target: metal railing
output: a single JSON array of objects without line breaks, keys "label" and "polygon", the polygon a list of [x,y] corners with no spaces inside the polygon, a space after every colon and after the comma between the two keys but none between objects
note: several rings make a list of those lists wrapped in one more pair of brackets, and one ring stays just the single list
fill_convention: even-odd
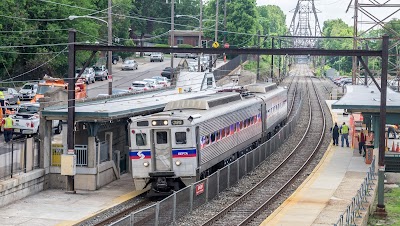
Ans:
[{"label": "metal railing", "polygon": [[302,105],[302,100],[300,106],[297,110],[295,115],[292,120],[288,123],[276,134],[269,140],[258,147],[237,159],[233,162],[215,172],[206,178],[190,185],[185,188],[178,191],[159,202],[146,208],[133,213],[110,225],[118,226],[127,225],[170,225],[180,218],[186,215],[197,208],[218,196],[220,193],[236,184],[243,177],[257,167],[281,146],[294,130],[300,115],[299,113]]},{"label": "metal railing", "polygon": [[[11,178],[15,175],[21,173],[26,173],[26,172],[39,167],[40,159],[38,142],[34,141],[33,138],[23,138],[21,139],[15,139],[8,143],[2,144],[0,147],[0,180],[6,180]],[[31,139],[32,146],[28,145],[27,139]]]},{"label": "metal railing", "polygon": [[353,197],[351,202],[347,207],[344,213],[340,215],[338,221],[333,225],[338,226],[343,226],[356,225],[356,218],[361,218],[361,211],[365,209],[364,204],[368,202],[366,197],[371,196],[370,191],[373,190],[372,185],[374,184],[375,176],[375,157],[374,157],[367,173],[367,175],[364,179],[363,183],[361,184],[360,188],[357,192],[356,196]]},{"label": "metal railing", "polygon": [[213,73],[216,80],[218,80],[227,75],[236,68],[246,61],[248,57],[248,55],[239,55],[220,67],[214,70]]},{"label": "metal railing", "polygon": [[[87,166],[88,164],[88,154],[87,145],[75,145],[75,149],[76,159],[77,161],[76,166]],[[63,145],[64,144],[52,144],[51,149],[51,166],[61,166],[61,154],[62,156],[64,150]]]}]

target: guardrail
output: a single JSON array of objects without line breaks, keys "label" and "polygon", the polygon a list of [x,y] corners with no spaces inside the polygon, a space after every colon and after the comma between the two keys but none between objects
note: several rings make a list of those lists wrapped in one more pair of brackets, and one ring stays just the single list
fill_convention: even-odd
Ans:
[{"label": "guardrail", "polygon": [[358,218],[361,218],[361,211],[365,209],[363,205],[363,204],[368,203],[367,198],[369,195],[370,197],[370,191],[373,190],[372,185],[374,184],[375,176],[375,157],[374,157],[367,173],[367,175],[364,179],[363,183],[361,184],[360,188],[357,192],[356,196],[352,197],[352,202],[348,205],[344,213],[340,215],[339,219],[338,220],[334,225],[335,226],[341,226],[356,225],[355,221],[357,217]]},{"label": "guardrail", "polygon": [[300,106],[297,110],[295,115],[289,123],[288,123],[277,133],[269,140],[258,147],[237,159],[233,162],[217,171],[206,178],[190,185],[185,188],[178,191],[159,202],[155,204],[133,213],[110,225],[118,226],[135,225],[170,225],[172,221],[175,225],[177,219],[186,215],[192,211],[216,197],[222,192],[235,184],[248,173],[257,167],[281,146],[294,130],[300,115],[299,113],[302,105],[302,101],[300,101]]}]

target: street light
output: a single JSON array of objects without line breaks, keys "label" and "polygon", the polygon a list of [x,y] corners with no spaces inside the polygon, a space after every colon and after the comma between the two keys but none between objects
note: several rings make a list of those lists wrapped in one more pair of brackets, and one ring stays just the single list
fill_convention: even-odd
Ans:
[{"label": "street light", "polygon": [[[72,20],[80,18],[85,18],[94,19],[102,22],[106,24],[108,29],[108,45],[111,46],[112,44],[112,34],[111,13],[109,13],[109,20],[107,21],[97,17],[87,15],[81,16],[72,15],[67,18],[70,20]],[[107,65],[109,78],[108,79],[109,83],[108,92],[109,95],[112,95],[112,52],[108,50]]]}]

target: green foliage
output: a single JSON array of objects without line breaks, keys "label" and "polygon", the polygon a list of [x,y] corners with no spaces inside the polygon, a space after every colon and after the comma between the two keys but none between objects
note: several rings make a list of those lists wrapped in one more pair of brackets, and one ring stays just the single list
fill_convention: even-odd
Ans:
[{"label": "green foliage", "polygon": [[168,48],[171,46],[167,44],[155,44],[154,47],[163,48]]},{"label": "green foliage", "polygon": [[[124,60],[135,55],[135,53],[133,52],[119,52],[118,55]],[[125,39],[124,46],[128,46],[133,47],[135,46],[135,44],[132,39],[127,39],[126,41]]]},{"label": "green foliage", "polygon": [[193,46],[189,44],[180,44],[179,43],[178,48],[193,48]]},{"label": "green foliage", "polygon": [[377,218],[372,215],[370,216],[368,221],[368,225],[380,225],[395,226],[400,225],[400,188],[395,188],[386,190],[386,187],[385,189],[384,199],[385,201],[385,208],[386,210],[388,215],[386,219],[384,220]]},{"label": "green foliage", "polygon": [[[332,20],[328,20],[324,22],[323,31],[323,36],[339,36],[346,37],[353,36],[353,27],[346,24],[343,20],[339,19]],[[350,74],[352,70],[352,57],[335,57],[327,57],[326,64],[335,69],[341,72],[339,74]],[[341,50],[348,50],[353,49],[353,39],[324,39],[320,44],[324,49]]]}]

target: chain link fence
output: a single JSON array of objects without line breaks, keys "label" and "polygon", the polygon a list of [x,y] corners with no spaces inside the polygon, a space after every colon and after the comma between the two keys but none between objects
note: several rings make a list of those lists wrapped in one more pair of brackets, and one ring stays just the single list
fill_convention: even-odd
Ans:
[{"label": "chain link fence", "polygon": [[118,226],[127,225],[133,226],[134,225],[174,225],[178,219],[188,214],[192,211],[197,208],[218,196],[220,192],[222,192],[228,188],[235,185],[240,179],[260,165],[266,159],[279,148],[292,133],[300,116],[299,112],[301,108],[302,100],[300,106],[292,120],[288,123],[276,134],[272,138],[255,149],[242,156],[231,163],[215,172],[206,178],[190,185],[185,188],[178,191],[158,203],[133,213],[118,221],[110,225]]}]

